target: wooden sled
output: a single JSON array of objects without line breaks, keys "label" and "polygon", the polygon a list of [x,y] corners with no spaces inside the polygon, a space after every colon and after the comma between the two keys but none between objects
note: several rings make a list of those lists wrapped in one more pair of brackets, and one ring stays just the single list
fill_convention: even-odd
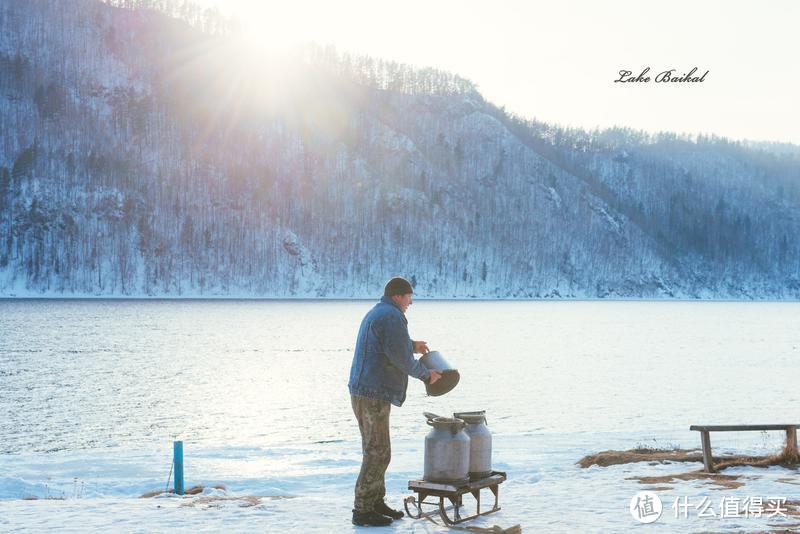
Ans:
[{"label": "wooden sled", "polygon": [[[491,476],[457,485],[428,482],[423,480],[417,480],[409,481],[408,489],[415,492],[417,496],[410,496],[405,499],[404,504],[407,515],[413,519],[421,519],[438,513],[445,525],[453,525],[474,519],[480,516],[487,515],[500,510],[499,501],[499,485],[507,479],[506,472],[492,471]],[[463,505],[463,495],[470,493],[475,500],[477,505],[475,515],[462,516],[460,512]],[[481,512],[481,489],[490,489],[494,497],[494,505],[488,510]],[[423,505],[434,508],[427,511],[423,510]],[[445,498],[450,502],[449,506],[445,504]],[[452,517],[448,515],[448,510],[452,510]],[[427,501],[430,497],[433,501]]]}]

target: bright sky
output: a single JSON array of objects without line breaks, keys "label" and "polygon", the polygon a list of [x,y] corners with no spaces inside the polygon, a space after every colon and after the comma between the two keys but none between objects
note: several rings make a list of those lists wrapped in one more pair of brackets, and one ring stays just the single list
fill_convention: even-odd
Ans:
[{"label": "bright sky", "polygon": [[[334,45],[338,49],[421,66],[430,66],[450,71],[474,81],[485,98],[522,116],[559,124],[589,128],[617,125],[647,130],[718,134],[737,139],[784,141],[800,144],[800,71],[795,64],[800,45],[800,3],[794,0],[748,1],[735,0],[653,1],[631,0],[570,0],[477,2],[473,0],[405,0],[401,3],[372,0],[343,0],[331,1],[199,0],[200,5],[216,5],[225,13],[236,17],[251,36],[270,48],[310,41]],[[654,83],[653,76],[671,68],[680,76],[697,66],[698,75],[710,70],[703,83],[673,84]],[[650,83],[613,83],[623,69],[637,73],[650,66]]]}]

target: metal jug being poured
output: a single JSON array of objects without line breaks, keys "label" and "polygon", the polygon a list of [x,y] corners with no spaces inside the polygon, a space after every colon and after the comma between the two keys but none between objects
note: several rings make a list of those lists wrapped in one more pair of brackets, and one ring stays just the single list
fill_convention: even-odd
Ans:
[{"label": "metal jug being poured", "polygon": [[437,371],[441,373],[442,377],[433,384],[426,383],[425,385],[428,396],[440,396],[445,394],[454,389],[460,379],[459,371],[452,366],[438,351],[430,351],[418,360],[428,369]]}]

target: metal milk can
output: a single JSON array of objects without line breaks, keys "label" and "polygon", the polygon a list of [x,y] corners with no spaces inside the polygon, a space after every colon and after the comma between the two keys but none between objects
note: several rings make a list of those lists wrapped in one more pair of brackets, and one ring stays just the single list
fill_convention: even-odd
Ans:
[{"label": "metal milk can", "polygon": [[465,424],[463,420],[454,418],[437,417],[428,420],[427,424],[433,427],[425,439],[424,476],[425,481],[458,485],[467,483],[469,479],[470,445],[470,437],[463,431]]},{"label": "metal milk can", "polygon": [[478,411],[474,412],[462,412],[454,413],[454,417],[462,420],[466,423],[465,432],[470,438],[470,456],[469,475],[470,479],[474,480],[490,476],[492,471],[491,463],[492,449],[492,436],[490,431],[487,426],[485,411]]}]

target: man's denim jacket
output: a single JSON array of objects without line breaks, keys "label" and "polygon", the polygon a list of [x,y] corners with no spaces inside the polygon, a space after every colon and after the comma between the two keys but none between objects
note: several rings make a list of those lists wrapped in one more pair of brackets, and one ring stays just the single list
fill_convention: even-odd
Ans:
[{"label": "man's denim jacket", "polygon": [[413,342],[409,336],[406,317],[389,297],[384,296],[365,316],[360,326],[348,386],[352,395],[386,400],[397,406],[401,406],[405,399],[409,375],[424,381],[429,379],[430,373],[420,362],[413,357]]}]

